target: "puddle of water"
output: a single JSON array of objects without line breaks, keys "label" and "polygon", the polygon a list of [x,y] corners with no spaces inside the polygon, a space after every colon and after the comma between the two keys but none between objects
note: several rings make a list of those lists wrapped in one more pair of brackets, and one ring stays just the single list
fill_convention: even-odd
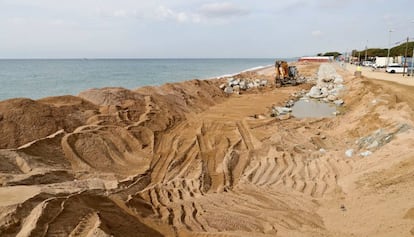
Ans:
[{"label": "puddle of water", "polygon": [[307,118],[311,117],[315,118],[328,117],[332,117],[336,116],[333,114],[336,110],[336,106],[334,105],[322,102],[310,100],[308,101],[302,100],[300,100],[296,102],[292,108],[292,115],[296,117],[297,118]]}]

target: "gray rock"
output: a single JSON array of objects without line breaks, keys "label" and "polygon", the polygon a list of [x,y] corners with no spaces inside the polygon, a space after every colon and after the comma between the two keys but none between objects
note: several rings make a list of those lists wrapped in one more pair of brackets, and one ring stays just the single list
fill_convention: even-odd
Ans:
[{"label": "gray rock", "polygon": [[292,110],[291,108],[283,107],[273,107],[272,112],[275,116],[277,116],[287,114],[293,111]]},{"label": "gray rock", "polygon": [[224,92],[228,94],[232,94],[233,92],[233,87],[229,86],[227,86],[224,90]]},{"label": "gray rock", "polygon": [[366,152],[362,152],[361,151],[360,156],[365,157],[372,155],[372,152],[370,151],[364,151]]},{"label": "gray rock", "polygon": [[322,87],[321,90],[321,92],[323,96],[324,97],[328,96],[329,92],[328,94],[328,88],[326,87]]},{"label": "gray rock", "polygon": [[344,81],[342,77],[338,75],[336,75],[334,81],[335,84],[340,84],[344,83]]},{"label": "gray rock", "polygon": [[309,91],[307,95],[312,98],[320,98],[321,96],[321,92],[320,88],[316,87],[318,86],[313,86],[310,91]]},{"label": "gray rock", "polygon": [[240,91],[240,86],[239,85],[235,85],[234,87],[233,85],[233,89],[234,93],[239,93]]},{"label": "gray rock", "polygon": [[337,100],[337,97],[335,95],[331,94],[327,96],[327,99],[332,102],[333,101]]},{"label": "gray rock", "polygon": [[244,81],[240,81],[239,85],[241,90],[245,90],[248,89],[246,81],[242,80]]},{"label": "gray rock", "polygon": [[374,140],[370,145],[365,148],[370,149],[374,149],[378,148],[380,144],[379,143],[377,140]]},{"label": "gray rock", "polygon": [[288,112],[288,114],[283,114],[276,117],[280,120],[286,120],[292,117],[291,116]]},{"label": "gray rock", "polygon": [[260,86],[265,87],[268,83],[268,81],[266,80],[261,80],[260,82]]},{"label": "gray rock", "polygon": [[353,149],[349,149],[345,151],[345,155],[350,158],[353,156],[354,150]]},{"label": "gray rock", "polygon": [[344,103],[345,102],[341,99],[337,99],[339,100],[335,100],[334,103],[336,106],[342,106]]},{"label": "gray rock", "polygon": [[325,77],[321,79],[323,80],[321,81],[328,83],[334,80],[333,79],[332,77]]}]

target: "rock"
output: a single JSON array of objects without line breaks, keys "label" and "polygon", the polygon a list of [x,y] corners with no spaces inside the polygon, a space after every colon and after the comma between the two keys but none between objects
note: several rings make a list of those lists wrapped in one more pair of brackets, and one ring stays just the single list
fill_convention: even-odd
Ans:
[{"label": "rock", "polygon": [[261,85],[259,86],[265,87],[267,85],[268,81],[266,80],[261,80],[259,84]]},{"label": "rock", "polygon": [[224,92],[228,94],[232,94],[233,92],[233,87],[229,86],[227,86],[224,90]]},{"label": "rock", "polygon": [[340,84],[344,83],[344,81],[342,77],[338,75],[336,75],[334,81],[335,84]]},{"label": "rock", "polygon": [[328,94],[328,88],[327,87],[323,87],[322,89],[321,87],[321,92],[323,97],[324,97],[328,96],[329,92]]},{"label": "rock", "polygon": [[349,149],[345,151],[345,155],[350,158],[353,156],[354,150],[353,149]]},{"label": "rock", "polygon": [[321,79],[323,80],[321,81],[328,83],[334,80],[333,79],[332,77],[325,77]]},{"label": "rock", "polygon": [[234,87],[233,85],[233,93],[238,94],[240,94],[240,86],[239,85],[235,85]]},{"label": "rock", "polygon": [[239,85],[241,90],[247,90],[248,89],[246,81],[242,80],[244,81],[240,81]]},{"label": "rock", "polygon": [[294,106],[295,102],[292,100],[290,100],[286,102],[285,107],[290,108]]},{"label": "rock", "polygon": [[312,98],[320,98],[321,96],[321,92],[320,88],[316,87],[318,86],[313,86],[310,91],[309,91],[307,95]]},{"label": "rock", "polygon": [[375,149],[379,147],[379,142],[375,140],[376,141],[373,141],[370,145],[365,148],[369,149]]},{"label": "rock", "polygon": [[318,150],[320,151],[318,152],[322,153],[326,153],[326,150],[322,148]]},{"label": "rock", "polygon": [[240,81],[240,79],[233,79],[228,82],[229,86],[232,86],[239,85]]},{"label": "rock", "polygon": [[342,106],[344,103],[345,102],[341,99],[337,99],[339,100],[335,100],[334,103],[336,106]]},{"label": "rock", "polygon": [[226,86],[226,83],[224,83],[220,85],[219,88],[223,90]]},{"label": "rock", "polygon": [[360,156],[365,157],[372,155],[372,152],[370,151],[364,151],[366,152],[362,152],[361,151]]},{"label": "rock", "polygon": [[292,117],[291,116],[288,112],[288,114],[283,114],[276,117],[280,120],[286,120]]},{"label": "rock", "polygon": [[333,101],[337,100],[337,97],[335,95],[331,94],[327,96],[327,99],[332,102]]},{"label": "rock", "polygon": [[340,115],[340,112],[338,111],[336,111],[332,113],[334,116]]},{"label": "rock", "polygon": [[272,115],[274,116],[278,116],[288,114],[293,111],[292,110],[291,108],[283,107],[273,107],[272,110]]}]

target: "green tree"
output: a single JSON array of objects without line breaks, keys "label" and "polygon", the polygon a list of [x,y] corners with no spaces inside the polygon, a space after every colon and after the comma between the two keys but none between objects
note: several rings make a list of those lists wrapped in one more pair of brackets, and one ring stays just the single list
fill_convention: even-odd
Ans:
[{"label": "green tree", "polygon": [[413,51],[414,43],[414,42],[406,42],[390,49],[390,56],[394,57],[395,56],[405,56],[406,48],[408,45],[408,49],[407,52],[408,56],[411,56]]},{"label": "green tree", "polygon": [[343,55],[341,53],[337,52],[328,52],[323,55],[324,56],[334,56],[332,57],[336,58],[341,55]]}]

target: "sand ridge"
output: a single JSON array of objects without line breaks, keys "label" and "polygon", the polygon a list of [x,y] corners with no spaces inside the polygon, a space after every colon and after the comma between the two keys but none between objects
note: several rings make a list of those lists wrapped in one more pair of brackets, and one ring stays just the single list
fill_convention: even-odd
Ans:
[{"label": "sand ridge", "polygon": [[[19,198],[4,196],[0,199],[0,236],[7,236],[411,236],[414,232],[413,210],[414,206],[413,120],[414,116],[411,87],[363,78],[354,78],[352,74],[332,64],[345,80],[344,105],[339,116],[331,118],[279,119],[270,116],[271,106],[282,106],[297,91],[311,88],[308,84],[292,87],[255,89],[238,95],[225,95],[218,87],[223,80],[195,80],[154,87],[146,87],[130,90],[119,88],[94,89],[83,92],[77,97],[52,97],[36,101],[21,99],[0,102],[0,127],[5,128],[0,153],[0,193],[15,193]],[[307,77],[315,78],[320,64],[301,63],[298,70]],[[272,80],[272,70],[266,69],[259,72],[247,72],[237,76]],[[44,122],[45,129],[28,129],[31,125],[38,126],[38,121]],[[352,148],[355,154],[350,159],[344,152]],[[365,158],[358,154],[368,150],[373,153]],[[10,123],[17,116],[22,123]]]}]

